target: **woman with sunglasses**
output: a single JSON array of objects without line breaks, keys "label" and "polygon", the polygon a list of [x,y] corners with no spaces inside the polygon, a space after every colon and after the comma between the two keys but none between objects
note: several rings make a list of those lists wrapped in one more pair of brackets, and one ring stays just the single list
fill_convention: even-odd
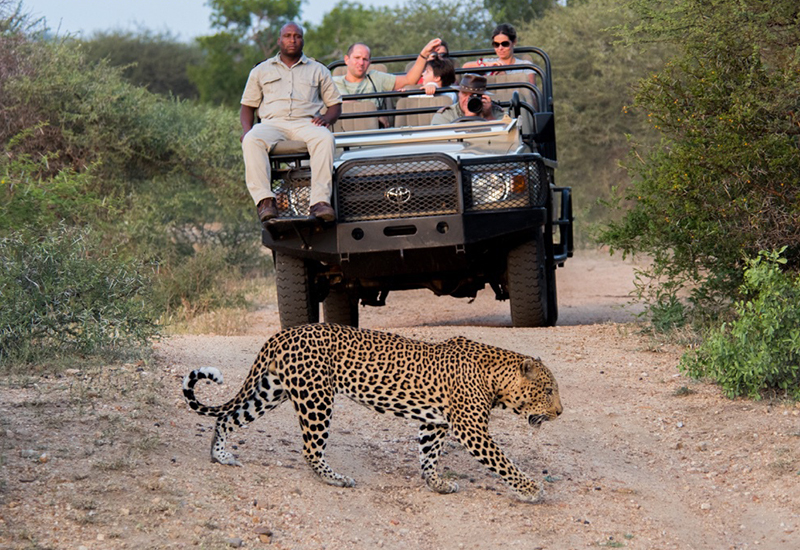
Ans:
[{"label": "woman with sunglasses", "polygon": [[[476,61],[468,62],[463,65],[463,68],[487,67],[513,65],[533,65],[530,61],[518,58],[514,56],[514,47],[517,41],[517,35],[516,31],[512,25],[505,23],[497,26],[492,33],[492,46],[497,54],[497,58],[479,59]],[[515,69],[511,70],[493,71],[485,74],[494,75],[504,73],[528,73],[528,79],[534,84],[534,72],[528,69]]]}]

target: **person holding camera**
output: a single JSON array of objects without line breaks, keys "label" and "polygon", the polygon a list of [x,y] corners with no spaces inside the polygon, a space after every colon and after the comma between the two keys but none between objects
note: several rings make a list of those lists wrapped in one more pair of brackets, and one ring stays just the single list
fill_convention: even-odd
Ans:
[{"label": "person holding camera", "polygon": [[488,121],[502,119],[504,115],[504,110],[490,99],[492,94],[486,91],[487,79],[481,75],[468,73],[463,75],[460,84],[453,87],[459,90],[457,101],[452,105],[444,107],[434,114],[431,125],[447,124],[456,122],[465,117],[481,118]]}]

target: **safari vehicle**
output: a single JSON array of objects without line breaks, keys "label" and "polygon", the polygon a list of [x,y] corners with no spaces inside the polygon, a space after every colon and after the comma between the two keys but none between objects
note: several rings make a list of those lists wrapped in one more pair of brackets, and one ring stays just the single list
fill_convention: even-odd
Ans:
[{"label": "safari vehicle", "polygon": [[[437,295],[471,299],[488,286],[499,300],[510,300],[511,323],[516,327],[550,327],[558,321],[556,271],[573,252],[571,189],[553,185],[557,164],[550,61],[546,53],[539,48],[519,47],[514,51],[534,57],[535,86],[523,72],[488,76],[488,89],[509,114],[501,121],[467,118],[454,124],[430,126],[433,113],[453,100],[437,94],[454,90],[442,87],[433,98],[418,90],[344,96],[343,114],[335,129],[336,152],[332,203],[336,212],[336,222],[326,223],[308,217],[310,175],[304,143],[280,142],[271,152],[279,216],[265,224],[261,240],[274,254],[280,320],[283,327],[319,321],[321,303],[325,322],[358,326],[359,306],[385,306],[389,292],[427,288]],[[380,63],[401,71],[416,55],[373,58],[373,69]],[[451,58],[473,58],[491,55],[493,50],[453,52]],[[374,102],[356,100],[383,98],[393,109],[375,111]],[[393,125],[379,129],[377,115],[393,117]],[[344,64],[340,60],[329,66],[335,75]],[[483,69],[460,70],[456,73],[479,72]]]}]

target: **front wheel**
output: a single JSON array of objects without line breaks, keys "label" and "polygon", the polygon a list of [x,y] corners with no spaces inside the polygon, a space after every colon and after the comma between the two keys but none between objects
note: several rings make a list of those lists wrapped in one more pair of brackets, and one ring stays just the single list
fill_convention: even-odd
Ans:
[{"label": "front wheel", "polygon": [[557,322],[558,318],[557,287],[556,289],[556,270],[554,266],[553,268],[549,270],[549,275],[547,279],[547,326],[555,326]]},{"label": "front wheel", "polygon": [[548,297],[543,243],[540,235],[538,238],[524,243],[508,253],[506,278],[508,285],[512,323],[513,327],[543,327],[548,325]]},{"label": "front wheel", "polygon": [[275,262],[276,281],[279,315],[282,329],[304,324],[319,322],[319,304],[313,292],[313,273],[308,263],[301,258],[292,257],[282,253],[275,253]]}]

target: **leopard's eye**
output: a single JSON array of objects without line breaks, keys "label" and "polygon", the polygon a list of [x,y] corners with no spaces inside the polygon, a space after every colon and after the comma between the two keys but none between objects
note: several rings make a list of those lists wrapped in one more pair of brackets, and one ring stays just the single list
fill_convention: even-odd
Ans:
[{"label": "leopard's eye", "polygon": [[549,387],[545,388],[545,394],[549,396],[552,396],[554,392],[554,390],[552,387]]}]

